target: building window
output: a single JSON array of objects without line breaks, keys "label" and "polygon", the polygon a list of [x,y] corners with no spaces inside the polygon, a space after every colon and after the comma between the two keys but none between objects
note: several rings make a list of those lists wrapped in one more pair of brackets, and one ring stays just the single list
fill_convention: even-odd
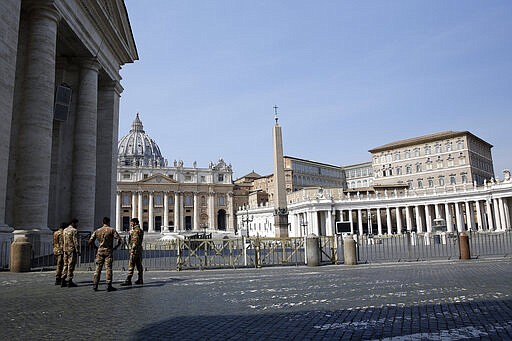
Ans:
[{"label": "building window", "polygon": [[186,195],[185,198],[185,206],[192,206],[192,200],[190,195]]},{"label": "building window", "polygon": [[223,182],[224,180],[224,174],[218,174],[218,180],[219,182]]},{"label": "building window", "polygon": [[143,198],[143,205],[147,206],[149,201],[147,200],[149,200],[147,195],[144,195]]},{"label": "building window", "polygon": [[222,195],[221,194],[218,198],[219,206],[224,206],[225,204],[225,197]]},{"label": "building window", "polygon": [[419,148],[415,148],[414,151],[414,153],[415,157],[419,157],[420,155],[420,150]]},{"label": "building window", "polygon": [[460,140],[458,141],[457,142],[457,148],[458,150],[462,150],[464,147],[464,142]]},{"label": "building window", "polygon": [[129,173],[124,173],[123,175],[123,179],[130,179],[131,178],[131,174]]},{"label": "building window", "polygon": [[190,175],[186,175],[185,177],[185,181],[189,182],[192,181],[192,176]]},{"label": "building window", "polygon": [[406,168],[406,174],[410,174],[412,173],[412,169],[411,165],[407,165]]},{"label": "building window", "polygon": [[399,152],[395,152],[394,157],[395,161],[401,160],[400,159],[400,152],[398,151]]},{"label": "building window", "polygon": [[162,195],[160,194],[156,194],[155,197],[155,205],[158,206],[162,206]]},{"label": "building window", "polygon": [[406,150],[405,153],[405,157],[406,159],[410,158],[410,150]]},{"label": "building window", "polygon": [[456,179],[455,175],[450,175],[450,183],[451,185],[455,185],[456,183]]},{"label": "building window", "polygon": [[444,186],[445,185],[445,181],[444,176],[440,176],[439,179],[439,184],[440,186]]},{"label": "building window", "polygon": [[148,178],[148,174],[143,174],[143,179],[147,179]]},{"label": "building window", "polygon": [[425,146],[425,155],[430,155],[431,153],[431,146]]},{"label": "building window", "polygon": [[417,163],[416,166],[416,172],[421,172],[422,170],[422,165],[421,163]]},{"label": "building window", "polygon": [[130,204],[130,198],[129,194],[123,194],[123,206],[129,206]]},{"label": "building window", "polygon": [[201,182],[206,182],[206,177],[205,176],[201,176]]},{"label": "building window", "polygon": [[418,180],[418,188],[421,188],[419,189],[423,188],[423,184],[422,180]]},{"label": "building window", "polygon": [[463,184],[466,184],[468,179],[467,178],[467,174],[463,173],[461,176],[461,180]]},{"label": "building window", "polygon": [[413,181],[412,180],[408,180],[407,183],[409,189],[412,189],[413,187]]},{"label": "building window", "polygon": [[441,146],[440,144],[436,144],[435,147],[435,153],[437,154],[441,153],[442,149],[441,150]]},{"label": "building window", "polygon": [[428,181],[428,186],[429,188],[433,188],[434,186],[434,180],[431,178],[429,178]]},{"label": "building window", "polygon": [[447,152],[453,151],[452,150],[452,142],[448,142],[445,144],[445,148]]}]

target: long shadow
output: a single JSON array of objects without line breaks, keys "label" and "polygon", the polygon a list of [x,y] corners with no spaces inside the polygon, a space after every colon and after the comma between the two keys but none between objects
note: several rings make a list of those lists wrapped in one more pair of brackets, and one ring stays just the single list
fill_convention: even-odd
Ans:
[{"label": "long shadow", "polygon": [[196,340],[200,339],[217,340],[235,339],[252,340],[290,340],[294,339],[323,340],[367,340],[371,339],[430,340],[479,340],[483,339],[512,340],[512,300],[500,301],[472,301],[468,302],[405,306],[401,307],[395,306],[373,307],[354,309],[307,311],[294,311],[285,313],[259,312],[241,315],[213,315],[177,316],[158,323],[151,324],[135,332],[130,339],[136,340],[157,339],[173,339],[179,336],[179,340]]},{"label": "long shadow", "polygon": [[[119,286],[124,281],[113,281],[113,285],[119,290],[123,290],[138,289],[156,287],[160,287],[176,282],[180,282],[184,279],[176,279],[170,278],[163,280],[158,280],[145,283],[141,285],[132,284],[131,286]],[[89,280],[76,281],[79,287],[90,286],[92,289],[93,282]],[[99,291],[105,291],[106,289],[106,284],[105,280],[99,280]],[[102,286],[105,289],[105,290],[102,290]]]}]

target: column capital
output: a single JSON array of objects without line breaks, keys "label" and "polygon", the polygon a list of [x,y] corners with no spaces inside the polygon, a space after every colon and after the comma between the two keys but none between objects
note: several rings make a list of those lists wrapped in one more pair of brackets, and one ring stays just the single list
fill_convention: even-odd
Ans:
[{"label": "column capital", "polygon": [[73,61],[79,65],[83,69],[88,69],[97,72],[100,70],[101,66],[97,59],[98,58],[90,57],[78,57],[73,59]]},{"label": "column capital", "polygon": [[33,0],[28,2],[27,6],[25,7],[30,14],[32,18],[37,18],[37,17],[50,19],[58,23],[62,17],[61,16],[54,6],[54,0]]}]

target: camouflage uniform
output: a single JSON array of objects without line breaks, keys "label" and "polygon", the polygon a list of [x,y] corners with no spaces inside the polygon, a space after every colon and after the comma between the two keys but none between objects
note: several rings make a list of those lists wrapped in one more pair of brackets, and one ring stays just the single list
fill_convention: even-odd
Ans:
[{"label": "camouflage uniform", "polygon": [[137,267],[139,281],[142,282],[143,275],[142,256],[142,252],[143,250],[142,245],[144,232],[138,224],[133,226],[133,228],[130,232],[129,244],[130,248],[130,252],[128,273],[127,277],[131,280],[134,273],[134,268]]},{"label": "camouflage uniform", "polygon": [[72,281],[76,264],[77,258],[79,251],[79,245],[77,235],[77,229],[71,225],[70,225],[63,230],[63,253],[64,263],[62,275],[62,281]]},{"label": "camouflage uniform", "polygon": [[60,284],[63,270],[64,263],[63,248],[63,228],[59,228],[58,230],[54,232],[53,237],[53,252],[55,256],[56,262],[56,284]]},{"label": "camouflage uniform", "polygon": [[114,239],[118,240],[116,248],[121,244],[121,238],[117,231],[109,226],[104,224],[101,228],[97,229],[92,235],[89,240],[89,245],[94,245],[96,238],[98,241],[98,247],[95,260],[96,268],[93,278],[93,285],[97,288],[103,266],[105,263],[106,275],[106,281],[107,285],[111,286],[112,280],[112,265],[113,259]]}]

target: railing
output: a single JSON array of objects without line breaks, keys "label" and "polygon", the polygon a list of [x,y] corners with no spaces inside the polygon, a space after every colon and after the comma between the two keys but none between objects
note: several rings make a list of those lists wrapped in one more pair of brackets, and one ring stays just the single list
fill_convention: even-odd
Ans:
[{"label": "railing", "polygon": [[[169,241],[148,241],[143,244],[143,266],[147,269],[183,270],[194,269],[259,267],[295,265],[305,265],[305,241],[303,237],[291,238],[252,238],[210,239],[193,239]],[[457,234],[432,235],[412,233],[408,234],[385,236],[375,236],[369,235],[357,236],[356,250],[358,263],[396,262],[459,259],[459,239]],[[470,248],[472,258],[487,257],[503,257],[512,256],[512,231],[482,233],[478,232],[468,232]],[[323,236],[318,239],[321,264],[343,264],[343,241],[341,236]],[[81,250],[76,269],[90,271],[95,269],[95,250],[88,247],[84,238],[80,243]],[[42,269],[55,267],[52,244],[39,245],[44,256],[32,257],[32,268]],[[118,271],[128,269],[129,250],[124,246],[114,251],[113,269]],[[3,268],[8,269],[8,253],[11,245],[3,242],[0,246],[0,258],[3,262]]]},{"label": "railing", "polygon": [[1,270],[5,270],[9,269],[10,250],[10,246],[12,242],[11,240],[3,240],[0,244],[0,268]]}]

